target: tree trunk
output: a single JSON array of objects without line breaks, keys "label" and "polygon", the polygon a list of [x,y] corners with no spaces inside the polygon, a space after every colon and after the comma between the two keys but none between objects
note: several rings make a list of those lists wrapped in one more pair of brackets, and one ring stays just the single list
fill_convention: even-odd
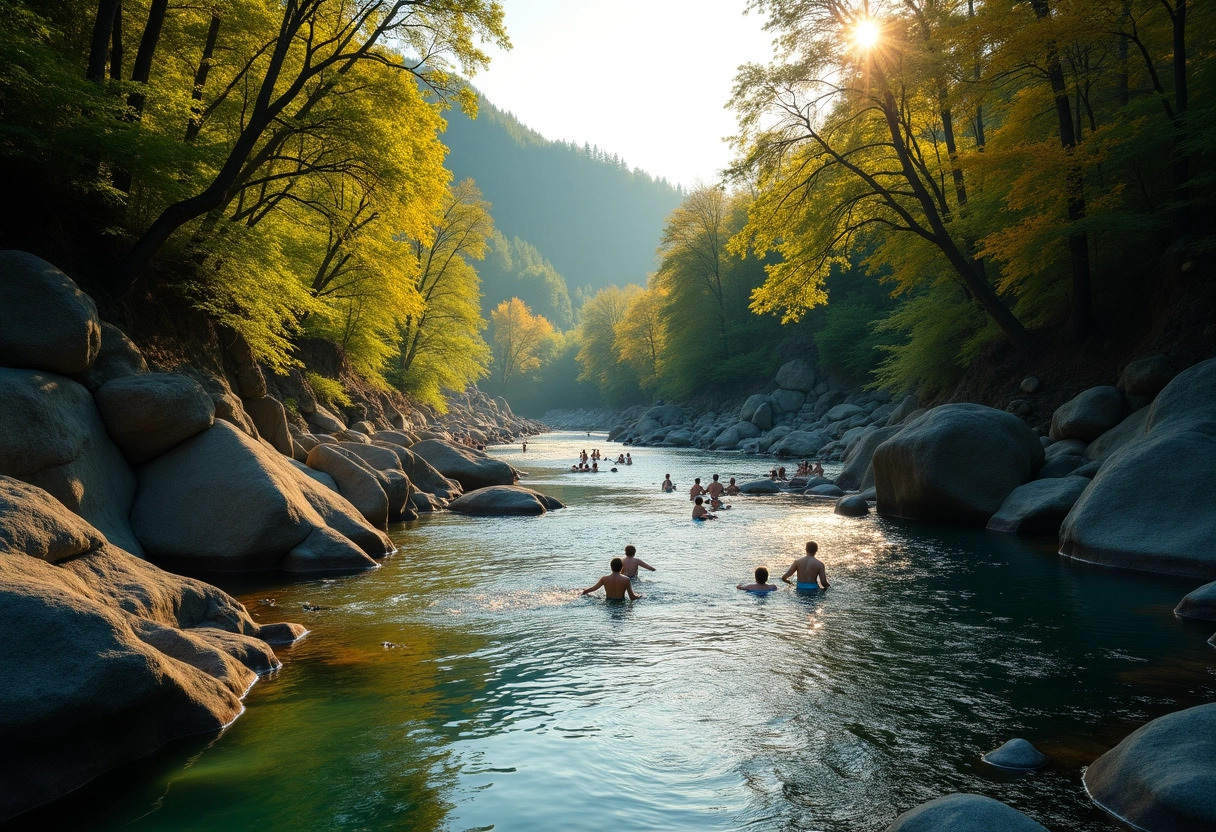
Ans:
[{"label": "tree trunk", "polygon": [[[1047,74],[1054,95],[1061,143],[1070,159],[1066,185],[1068,196],[1068,216],[1070,223],[1075,224],[1087,215],[1080,166],[1075,157],[1077,142],[1067,89],[1056,43],[1052,40],[1047,43]],[[1089,254],[1087,233],[1082,231],[1069,234],[1068,243],[1072,268],[1072,288],[1070,310],[1070,329],[1072,340],[1080,342],[1089,336],[1093,328]],[[1045,20],[1051,15],[1047,0],[1030,0],[1038,20]]]},{"label": "tree trunk", "polygon": [[[166,15],[168,0],[152,0],[146,25],[142,36],[133,67],[131,80],[140,84],[145,84],[149,81],[152,62]],[[141,117],[146,95],[141,91],[133,91],[127,99],[133,113],[132,119],[138,121]]]},{"label": "tree trunk", "polygon": [[86,69],[86,79],[100,84],[105,81],[107,57],[112,38],[112,34],[119,6],[119,0],[100,0],[91,40],[90,52]]},{"label": "tree trunk", "polygon": [[[196,102],[201,102],[204,88],[210,68],[218,37],[221,22],[221,18],[217,15],[213,15],[210,22],[207,38],[200,63],[195,75],[191,99]],[[184,138],[185,143],[193,142],[201,128],[201,108],[194,107],[194,114],[188,123]]]},{"label": "tree trunk", "polygon": [[110,63],[109,79],[117,81],[121,80],[123,53],[123,41],[121,0],[115,10],[111,36]]},{"label": "tree trunk", "polygon": [[1187,73],[1187,56],[1185,36],[1187,5],[1186,0],[1178,0],[1170,15],[1172,24],[1174,62],[1173,60],[1175,110],[1178,116],[1173,144],[1172,181],[1176,206],[1174,213],[1174,237],[1179,240],[1189,234],[1191,225],[1189,178],[1189,157],[1184,149],[1187,132],[1187,112],[1189,104]]}]

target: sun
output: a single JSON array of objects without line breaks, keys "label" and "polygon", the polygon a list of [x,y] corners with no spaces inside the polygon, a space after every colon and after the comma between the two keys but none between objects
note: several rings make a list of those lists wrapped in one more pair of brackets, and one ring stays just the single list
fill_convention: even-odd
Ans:
[{"label": "sun", "polygon": [[871,19],[862,19],[852,26],[851,38],[855,46],[862,51],[867,51],[875,47],[881,36],[881,29],[877,22]]}]

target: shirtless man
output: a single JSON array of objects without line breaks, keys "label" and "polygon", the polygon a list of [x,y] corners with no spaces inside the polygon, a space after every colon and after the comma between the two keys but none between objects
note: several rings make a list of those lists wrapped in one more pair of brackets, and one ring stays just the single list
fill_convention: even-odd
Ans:
[{"label": "shirtless man", "polygon": [[656,571],[655,568],[640,559],[636,557],[636,548],[632,545],[625,546],[625,555],[622,572],[626,577],[632,580],[638,576],[639,567],[643,568],[649,571]]},{"label": "shirtless man", "polygon": [[796,589],[800,590],[827,589],[830,585],[826,576],[825,566],[816,556],[818,545],[813,541],[807,541],[806,546],[806,555],[796,559],[782,577],[782,582],[791,583],[789,579],[791,575],[797,573]]},{"label": "shirtless man", "polygon": [[736,482],[734,477],[731,477],[728,484],[725,489],[725,493],[729,496],[738,496],[740,489]]},{"label": "shirtless man", "polygon": [[761,593],[766,593],[778,589],[775,585],[767,583],[769,576],[768,570],[764,567],[758,567],[754,572],[755,582],[751,584],[738,584],[737,589],[750,592]]},{"label": "shirtless man", "polygon": [[706,492],[714,503],[716,508],[722,494],[725,490],[725,486],[719,482],[719,474],[714,474],[711,482],[706,489]]},{"label": "shirtless man", "polygon": [[702,497],[698,496],[695,499],[695,503],[692,515],[692,520],[710,520],[717,519],[716,515],[709,512],[704,506]]},{"label": "shirtless man", "polygon": [[633,591],[630,580],[621,573],[623,566],[621,558],[613,558],[610,563],[611,574],[601,577],[595,585],[582,591],[582,595],[587,595],[602,587],[604,588],[607,600],[623,600],[627,593],[631,600],[636,600],[642,597]]},{"label": "shirtless man", "polygon": [[690,489],[690,500],[694,500],[701,495],[706,493],[705,488],[701,486],[701,480],[699,477],[695,479],[694,485]]},{"label": "shirtless man", "polygon": [[666,474],[661,487],[663,492],[668,493],[675,491],[676,487],[670,477],[670,474]]}]

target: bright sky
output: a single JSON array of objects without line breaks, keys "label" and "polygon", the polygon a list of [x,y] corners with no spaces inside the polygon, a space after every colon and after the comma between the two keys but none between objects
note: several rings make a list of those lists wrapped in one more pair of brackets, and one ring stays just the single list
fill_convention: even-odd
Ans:
[{"label": "bright sky", "polygon": [[686,185],[714,181],[732,157],[725,139],[737,131],[733,112],[726,110],[737,66],[746,62],[769,62],[771,37],[761,30],[762,19],[755,11],[744,16],[745,0],[503,0],[507,30],[514,48],[506,53],[494,50],[490,68],[472,81],[496,107],[512,112],[520,121],[550,139],[591,143],[658,177]]}]

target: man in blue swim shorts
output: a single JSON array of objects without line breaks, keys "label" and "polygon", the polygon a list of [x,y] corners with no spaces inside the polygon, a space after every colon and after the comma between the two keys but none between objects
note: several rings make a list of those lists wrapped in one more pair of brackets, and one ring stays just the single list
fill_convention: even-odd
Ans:
[{"label": "man in blue swim shorts", "polygon": [[797,573],[796,590],[810,590],[827,589],[830,585],[826,576],[825,566],[816,556],[818,545],[813,541],[807,541],[805,556],[796,559],[780,580],[786,583],[791,583],[790,576]]}]

